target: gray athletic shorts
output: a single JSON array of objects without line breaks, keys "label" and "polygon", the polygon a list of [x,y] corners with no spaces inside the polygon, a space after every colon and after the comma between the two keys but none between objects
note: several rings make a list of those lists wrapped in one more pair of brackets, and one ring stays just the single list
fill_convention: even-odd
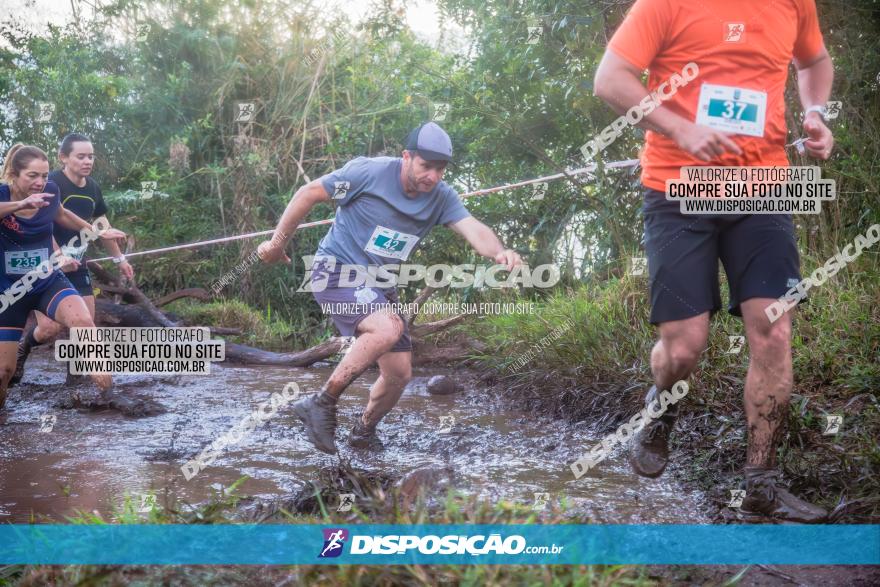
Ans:
[{"label": "gray athletic shorts", "polygon": [[[322,308],[322,312],[330,316],[342,336],[358,336],[357,327],[363,319],[373,313],[391,311],[391,304],[399,304],[399,298],[396,288],[384,288],[360,286],[356,287],[339,287],[339,271],[329,272],[321,260],[317,259],[312,268],[311,280],[314,298]],[[404,332],[389,352],[399,352],[412,351],[412,344],[406,318],[400,315],[404,322]]]}]

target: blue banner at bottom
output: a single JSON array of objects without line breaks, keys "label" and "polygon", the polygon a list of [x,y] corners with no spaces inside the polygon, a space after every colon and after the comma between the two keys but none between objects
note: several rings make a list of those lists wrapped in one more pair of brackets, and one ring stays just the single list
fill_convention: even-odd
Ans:
[{"label": "blue banner at bottom", "polygon": [[0,525],[0,564],[231,564],[287,564],[667,564],[880,564],[880,525],[823,525],[807,526],[771,525],[362,525]]}]

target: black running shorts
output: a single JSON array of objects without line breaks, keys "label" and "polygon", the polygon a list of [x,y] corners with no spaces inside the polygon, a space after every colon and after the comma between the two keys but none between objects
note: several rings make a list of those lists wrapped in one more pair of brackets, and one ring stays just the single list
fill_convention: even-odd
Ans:
[{"label": "black running shorts", "polygon": [[708,311],[714,313],[721,308],[718,269],[718,260],[722,263],[727,275],[730,298],[728,312],[741,317],[740,303],[751,298],[779,298],[800,281],[799,259],[792,217],[788,214],[743,214],[685,215],[680,212],[680,202],[666,200],[663,192],[646,188],[643,207],[645,243],[650,281],[651,312],[650,319],[652,324],[689,318]]}]

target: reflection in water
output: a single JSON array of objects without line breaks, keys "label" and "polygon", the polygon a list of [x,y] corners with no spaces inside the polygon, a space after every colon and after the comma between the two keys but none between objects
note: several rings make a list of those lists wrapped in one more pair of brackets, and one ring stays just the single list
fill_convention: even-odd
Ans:
[{"label": "reflection in water", "polygon": [[[247,416],[259,404],[294,380],[305,393],[318,390],[331,368],[225,367],[214,364],[212,375],[155,378],[119,375],[117,384],[163,404],[169,412],[152,418],[130,419],[113,412],[83,412],[55,407],[65,396],[63,369],[51,358],[51,349],[41,348],[32,355],[24,382],[11,390],[5,411],[0,414],[0,522],[59,521],[80,511],[106,514],[119,505],[125,494],[156,492],[159,505],[168,500],[196,504],[207,500],[245,475],[249,477],[238,492],[269,499],[293,493],[321,467],[333,463],[337,458],[313,450],[289,407],[223,452],[212,465],[187,482],[179,467]],[[370,371],[350,388],[340,402],[337,442],[343,457],[351,459],[352,465],[402,475],[423,467],[447,467],[454,471],[454,488],[490,501],[503,499],[532,505],[536,493],[548,493],[552,502],[563,498],[578,512],[602,523],[699,523],[708,521],[700,511],[701,496],[685,493],[671,480],[648,481],[631,474],[621,454],[607,460],[586,476],[576,481],[567,465],[596,441],[576,428],[488,401],[477,387],[453,396],[431,396],[425,389],[425,380],[443,370],[416,370],[416,379],[378,430],[387,449],[378,453],[351,450],[345,442],[349,429],[365,406],[369,385],[378,374]],[[40,431],[46,415],[56,415],[51,431]]]}]

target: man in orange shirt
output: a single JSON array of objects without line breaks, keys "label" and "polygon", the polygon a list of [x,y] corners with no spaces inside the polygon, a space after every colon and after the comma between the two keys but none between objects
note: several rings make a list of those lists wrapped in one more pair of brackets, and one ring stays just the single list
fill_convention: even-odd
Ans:
[{"label": "man in orange shirt", "polygon": [[[787,313],[771,324],[763,310],[800,280],[798,251],[790,214],[683,215],[677,202],[664,199],[665,180],[678,177],[682,166],[787,166],[784,90],[790,62],[796,65],[801,103],[804,108],[805,149],[810,156],[827,160],[833,145],[832,134],[824,123],[824,106],[830,95],[834,71],[820,32],[814,0],[637,0],[611,41],[595,75],[595,92],[619,113],[624,113],[693,61],[699,68],[698,77],[669,96],[638,123],[648,131],[642,157],[644,194],[645,240],[651,287],[651,322],[659,325],[660,338],[652,350],[651,365],[655,384],[648,393],[647,402],[693,372],[707,344],[710,314],[721,308],[717,261],[722,260],[729,282],[731,314],[742,316],[751,352],[745,390],[748,442],[743,513],[801,522],[823,522],[827,512],[790,494],[779,479],[775,454],[784,429],[792,386],[791,313]],[[668,463],[668,438],[677,415],[675,406],[636,433],[629,461],[638,475],[659,477]],[[713,97],[733,106],[723,113],[708,108]],[[642,85],[641,74],[648,69],[648,88]]]}]

